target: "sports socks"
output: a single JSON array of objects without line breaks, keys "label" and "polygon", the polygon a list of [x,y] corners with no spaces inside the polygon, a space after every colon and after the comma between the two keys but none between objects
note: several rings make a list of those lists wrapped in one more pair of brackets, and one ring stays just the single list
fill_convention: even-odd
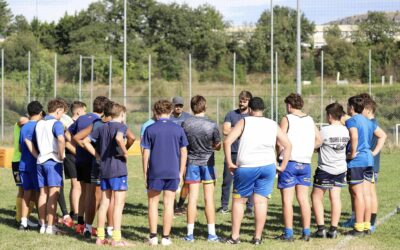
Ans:
[{"label": "sports socks", "polygon": [[78,224],[82,225],[86,224],[84,222],[83,216],[78,216]]},{"label": "sports socks", "polygon": [[21,222],[21,218],[22,214],[21,209],[22,211],[22,198],[18,197],[16,199],[16,218],[15,218],[17,222]]},{"label": "sports socks", "polygon": [[370,230],[371,227],[371,223],[369,222],[364,222],[364,230]]},{"label": "sports socks", "polygon": [[375,226],[377,215],[376,213],[372,213],[371,216],[371,226]]},{"label": "sports socks", "polygon": [[215,224],[209,224],[207,225],[208,227],[208,234],[211,235],[216,235],[215,226]]},{"label": "sports socks", "polygon": [[107,234],[110,236],[112,236],[113,232],[113,227],[108,226],[106,229],[107,230]]},{"label": "sports socks", "polygon": [[187,235],[193,235],[194,229],[194,224],[187,224]]},{"label": "sports socks", "polygon": [[100,240],[104,240],[105,238],[105,228],[103,227],[98,227],[97,230],[97,236]]},{"label": "sports socks", "polygon": [[23,217],[21,219],[21,225],[23,225],[26,229],[27,225],[27,218]]},{"label": "sports socks", "polygon": [[323,232],[321,231],[325,230],[325,225],[317,225],[317,229],[319,232]]},{"label": "sports socks", "polygon": [[355,223],[354,225],[354,229],[357,231],[361,232],[364,231],[364,225],[365,227],[364,223]]},{"label": "sports socks", "polygon": [[285,228],[284,231],[285,238],[288,238],[293,237],[293,229],[291,228]]},{"label": "sports socks", "polygon": [[186,199],[181,197],[180,196],[179,201],[177,205],[177,207],[182,207],[184,204],[185,200]]},{"label": "sports socks", "polygon": [[85,224],[85,229],[91,233],[92,231],[92,225],[90,224]]},{"label": "sports socks", "polygon": [[306,235],[309,236],[311,232],[310,233],[310,228],[303,228],[302,233],[304,234],[302,235]]},{"label": "sports socks", "polygon": [[121,241],[121,230],[114,230],[113,232],[112,239],[117,242],[120,241]]}]

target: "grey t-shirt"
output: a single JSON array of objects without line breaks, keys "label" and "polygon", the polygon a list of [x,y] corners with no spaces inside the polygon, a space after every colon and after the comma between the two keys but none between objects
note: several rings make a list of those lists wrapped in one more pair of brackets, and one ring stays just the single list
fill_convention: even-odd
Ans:
[{"label": "grey t-shirt", "polygon": [[182,123],[182,126],[186,134],[189,143],[188,148],[188,165],[207,166],[214,166],[215,164],[213,145],[221,141],[221,136],[217,124],[205,117],[192,116]]},{"label": "grey t-shirt", "polygon": [[346,172],[347,168],[346,157],[346,147],[350,139],[348,130],[345,126],[339,125],[330,125],[321,128],[321,134],[322,144],[319,151],[318,164],[318,168],[333,175],[337,175]]},{"label": "grey t-shirt", "polygon": [[189,118],[193,116],[191,115],[190,114],[186,112],[182,112],[180,116],[179,117],[175,117],[172,113],[170,116],[170,120],[176,124],[180,126],[181,126],[184,121]]}]

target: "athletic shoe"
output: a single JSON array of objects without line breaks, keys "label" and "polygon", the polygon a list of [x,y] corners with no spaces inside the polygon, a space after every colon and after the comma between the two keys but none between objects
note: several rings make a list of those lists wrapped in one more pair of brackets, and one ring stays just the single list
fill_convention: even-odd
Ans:
[{"label": "athletic shoe", "polygon": [[285,234],[283,234],[279,236],[275,238],[275,239],[283,241],[291,242],[295,241],[294,240],[293,236],[288,237],[287,238]]},{"label": "athletic shoe", "polygon": [[207,241],[212,242],[220,242],[221,240],[221,238],[216,235],[214,235],[208,234],[208,236]]},{"label": "athletic shoe", "polygon": [[364,231],[358,231],[354,229],[345,233],[346,236],[360,237],[364,236]]},{"label": "athletic shoe", "polygon": [[230,212],[228,208],[224,207],[222,207],[218,209],[217,212],[219,212],[223,214],[229,214],[229,212]]},{"label": "athletic shoe", "polygon": [[262,241],[262,239],[258,239],[253,237],[252,241],[251,242],[252,244],[257,245],[261,245]]},{"label": "athletic shoe", "polygon": [[60,229],[53,225],[52,228],[48,228],[47,226],[45,233],[51,235],[61,235],[65,234],[65,232],[61,230]]},{"label": "athletic shoe", "polygon": [[233,237],[231,235],[226,241],[227,244],[237,244],[241,243],[239,238],[235,240],[236,239],[231,238]]},{"label": "athletic shoe", "polygon": [[125,241],[121,240],[119,241],[112,241],[111,246],[116,247],[127,247],[131,245]]},{"label": "athletic shoe", "polygon": [[193,234],[189,235],[188,235],[184,237],[184,241],[189,242],[194,242],[194,238]]},{"label": "athletic shoe", "polygon": [[338,233],[337,230],[333,230],[335,231],[328,231],[326,235],[327,238],[336,239],[338,237]]},{"label": "athletic shoe", "polygon": [[374,225],[373,227],[371,224],[370,231],[372,233],[374,233],[376,230],[376,226]]},{"label": "athletic shoe", "polygon": [[36,223],[35,223],[28,219],[27,221],[27,225],[28,227],[34,229],[32,228],[37,228],[39,225]]},{"label": "athletic shoe", "polygon": [[254,215],[253,209],[249,207],[247,207],[245,211],[245,215],[248,217],[253,217]]},{"label": "athletic shoe", "polygon": [[172,244],[172,242],[170,238],[162,238],[161,243],[162,246],[168,246]]},{"label": "athletic shoe", "polygon": [[151,246],[155,246],[158,245],[158,238],[156,237],[152,237],[154,238],[149,238],[147,242],[146,243]]},{"label": "athletic shoe", "polygon": [[174,210],[174,215],[182,215],[186,214],[187,211],[185,207],[183,206],[181,207],[176,207]]},{"label": "athletic shoe", "polygon": [[317,231],[313,233],[312,237],[317,238],[325,238],[327,237],[326,230],[324,229],[322,230],[317,230]]},{"label": "athletic shoe", "polygon": [[302,234],[302,237],[301,235],[300,240],[306,241],[306,242],[310,241],[310,235]]},{"label": "athletic shoe", "polygon": [[91,239],[92,233],[88,230],[85,228],[83,234],[86,239]]},{"label": "athletic shoe", "polygon": [[345,222],[341,224],[342,227],[351,228],[353,228],[355,223],[355,219],[351,218],[349,219]]},{"label": "athletic shoe", "polygon": [[75,229],[76,233],[81,234],[83,234],[85,227],[83,224],[77,224],[75,227]]},{"label": "athletic shoe", "polygon": [[74,223],[74,222],[70,216],[69,215],[64,217],[62,222],[65,226],[70,228],[73,227]]},{"label": "athletic shoe", "polygon": [[44,225],[45,226],[41,226],[39,232],[40,234],[44,234],[46,230],[46,226]]},{"label": "athletic shoe", "polygon": [[372,233],[370,229],[366,229],[368,230],[364,230],[364,235],[367,235],[365,236],[370,235],[372,234]]},{"label": "athletic shoe", "polygon": [[105,238],[105,239],[102,240],[99,238],[96,239],[96,244],[97,246],[108,245],[110,244],[109,240]]},{"label": "athletic shoe", "polygon": [[26,227],[21,224],[20,223],[18,230],[21,231],[25,231],[29,230],[27,225]]}]

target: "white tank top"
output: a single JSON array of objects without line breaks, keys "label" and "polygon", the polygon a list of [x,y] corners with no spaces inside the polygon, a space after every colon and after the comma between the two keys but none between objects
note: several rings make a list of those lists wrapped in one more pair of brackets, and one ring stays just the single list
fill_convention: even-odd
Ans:
[{"label": "white tank top", "polygon": [[62,163],[63,161],[59,159],[58,154],[58,142],[56,138],[53,133],[53,129],[54,123],[58,120],[54,119],[47,120],[42,120],[38,121],[35,129],[39,154],[37,160],[37,164],[42,164],[48,160],[51,159],[57,162]]},{"label": "white tank top", "polygon": [[257,117],[251,116],[244,118],[245,123],[243,132],[240,138],[240,142],[238,152],[237,161],[236,163],[238,167],[260,167],[272,164],[275,164],[276,160],[275,147],[276,143],[277,131],[277,124],[275,121],[268,119],[264,117]]},{"label": "white tank top", "polygon": [[313,119],[308,115],[301,117],[291,114],[287,114],[288,124],[288,129],[287,134],[290,141],[292,145],[292,151],[290,161],[293,161],[303,163],[311,163],[311,159],[314,151],[315,143],[315,125]]}]

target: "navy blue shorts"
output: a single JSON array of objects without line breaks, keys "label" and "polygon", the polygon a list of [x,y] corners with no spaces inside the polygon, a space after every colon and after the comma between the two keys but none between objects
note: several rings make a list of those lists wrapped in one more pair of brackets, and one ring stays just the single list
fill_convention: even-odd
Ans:
[{"label": "navy blue shorts", "polygon": [[147,180],[147,186],[148,190],[152,190],[160,192],[163,191],[171,191],[176,192],[179,186],[180,180],[181,179],[151,179]]},{"label": "navy blue shorts", "polygon": [[118,191],[127,191],[128,189],[128,185],[127,176],[120,176],[122,177],[110,178],[106,179],[108,178],[101,179],[101,184],[100,184],[102,192],[103,191],[107,190]]},{"label": "navy blue shorts", "polygon": [[375,182],[374,178],[374,174],[373,167],[354,167],[352,168],[348,168],[347,173],[347,180],[348,184],[353,185],[359,184],[363,182],[365,180],[370,182],[373,183]]},{"label": "navy blue shorts", "polygon": [[333,175],[319,168],[317,168],[315,172],[313,186],[316,188],[327,189],[331,189],[334,187],[342,187],[347,184],[346,183],[346,172],[342,173],[338,175]]},{"label": "navy blue shorts", "polygon": [[49,160],[45,162],[45,163],[37,165],[37,169],[39,188],[48,187],[59,187],[63,186],[63,164],[61,163],[56,162],[52,160]]},{"label": "navy blue shorts", "polygon": [[257,194],[266,198],[270,198],[273,188],[275,178],[276,174],[276,164],[270,164],[270,165],[258,167],[246,168],[240,167],[235,170],[233,180],[233,198],[247,198],[254,194]]},{"label": "navy blue shorts", "polygon": [[307,186],[311,186],[311,165],[307,163],[300,163],[292,161],[289,161],[286,168],[283,172],[279,174],[278,181],[278,189],[282,189],[289,188],[293,187],[297,185]]},{"label": "navy blue shorts", "polygon": [[91,182],[91,177],[92,161],[89,161],[85,162],[76,162],[77,178],[78,181],[83,182],[87,184],[90,184]]},{"label": "navy blue shorts", "polygon": [[216,175],[214,166],[207,166],[189,165],[186,170],[185,183],[191,184],[196,183],[214,183],[216,180]]},{"label": "navy blue shorts", "polygon": [[21,177],[20,175],[19,166],[19,162],[12,162],[12,172],[13,176],[16,186],[22,187]]},{"label": "navy blue shorts", "polygon": [[21,171],[20,173],[22,185],[24,191],[31,191],[29,190],[39,191],[38,175],[36,166],[35,168],[28,172],[26,171]]}]

